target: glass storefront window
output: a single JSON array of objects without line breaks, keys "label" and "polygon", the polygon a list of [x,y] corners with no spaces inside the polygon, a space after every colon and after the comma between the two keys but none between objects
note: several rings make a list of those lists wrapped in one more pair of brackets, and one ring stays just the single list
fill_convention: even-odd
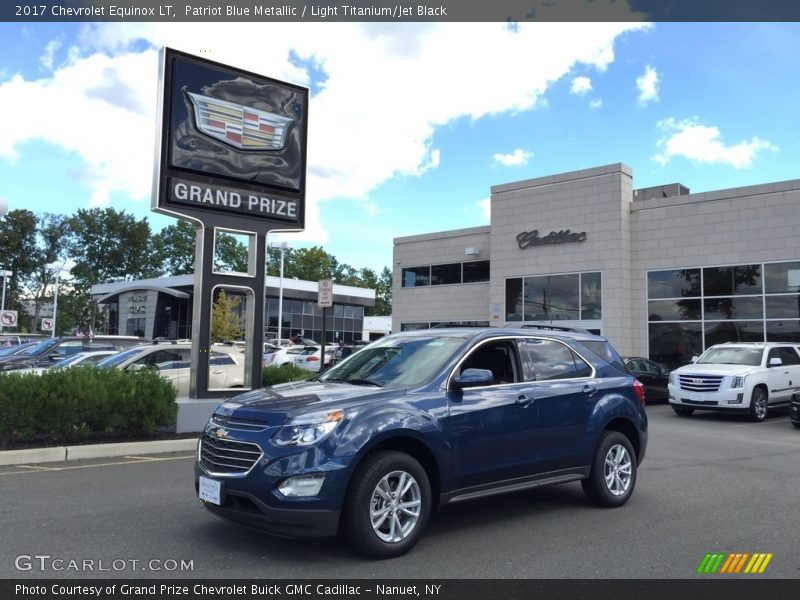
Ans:
[{"label": "glass storefront window", "polygon": [[521,278],[506,279],[505,300],[506,298],[506,321],[522,321],[523,317],[522,282]]},{"label": "glass storefront window", "polygon": [[682,365],[690,363],[693,356],[701,354],[703,346],[702,341],[702,322],[681,322],[679,323],[649,323],[648,332],[650,352],[650,359],[666,365],[669,369],[674,369]]},{"label": "glass storefront window", "polygon": [[756,296],[752,297],[737,297],[704,299],[705,320],[752,319],[763,319],[763,313],[762,296]]},{"label": "glass storefront window", "polygon": [[765,293],[769,294],[776,293],[793,293],[800,292],[800,262],[784,262],[780,263],[765,264],[764,269]]},{"label": "glass storefront window", "polygon": [[581,318],[585,320],[598,320],[602,318],[602,293],[601,276],[600,272],[591,272],[580,274],[581,286]]},{"label": "glass storefront window", "polygon": [[430,266],[421,266],[402,269],[402,287],[417,287],[430,285]]},{"label": "glass storefront window", "polygon": [[730,321],[706,322],[704,326],[705,332],[705,342],[706,348],[718,344],[728,342],[764,342],[764,325],[762,320],[757,321]]},{"label": "glass storefront window", "polygon": [[524,278],[524,317],[525,321],[574,320],[579,319],[579,274],[570,274],[568,275],[556,275]]},{"label": "glass storefront window", "polygon": [[701,317],[701,303],[700,299],[686,299],[682,300],[652,300],[648,301],[648,321],[666,321],[699,320]]},{"label": "glass storefront window", "polygon": [[485,260],[483,261],[479,261],[463,262],[463,283],[469,283],[490,282],[490,261]]},{"label": "glass storefront window", "polygon": [[791,319],[800,318],[800,295],[783,295],[781,296],[766,296],[765,300],[766,312],[766,318],[770,319],[783,318],[787,318]]},{"label": "glass storefront window", "polygon": [[669,298],[677,298],[696,297],[700,296],[700,268],[657,271],[652,271],[648,273],[648,299]]},{"label": "glass storefront window", "polygon": [[431,266],[431,272],[430,285],[461,284],[461,263],[451,263],[449,264],[440,264]]},{"label": "glass storefront window", "polygon": [[754,294],[760,294],[762,290],[760,265],[740,265],[736,266],[703,268],[703,296],[724,296]]},{"label": "glass storefront window", "polygon": [[780,321],[766,321],[766,333],[767,341],[774,342],[800,342],[800,320],[784,320]]}]

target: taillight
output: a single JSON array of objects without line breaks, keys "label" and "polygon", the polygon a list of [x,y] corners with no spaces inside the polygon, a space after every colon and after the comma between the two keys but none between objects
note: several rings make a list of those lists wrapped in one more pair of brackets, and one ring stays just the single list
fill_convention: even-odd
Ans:
[{"label": "taillight", "polygon": [[643,384],[639,380],[635,380],[633,385],[635,393],[642,406],[645,406],[645,389]]},{"label": "taillight", "polygon": [[314,356],[308,356],[306,359],[307,362],[319,361],[320,360],[318,357]]}]

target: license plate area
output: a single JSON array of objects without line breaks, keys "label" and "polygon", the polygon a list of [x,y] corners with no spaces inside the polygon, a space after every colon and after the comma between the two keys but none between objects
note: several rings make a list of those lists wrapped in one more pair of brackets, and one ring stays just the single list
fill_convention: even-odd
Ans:
[{"label": "license plate area", "polygon": [[200,499],[218,505],[222,505],[222,499],[223,487],[222,482],[199,475],[198,495]]}]

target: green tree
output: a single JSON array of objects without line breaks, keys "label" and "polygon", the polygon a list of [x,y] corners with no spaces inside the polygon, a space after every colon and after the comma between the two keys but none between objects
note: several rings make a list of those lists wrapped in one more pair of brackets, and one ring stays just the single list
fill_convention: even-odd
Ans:
[{"label": "green tree", "polygon": [[8,212],[4,218],[0,218],[0,270],[10,271],[11,274],[6,282],[6,295],[5,308],[18,311],[23,315],[24,307],[21,301],[20,288],[21,283],[31,275],[37,266],[31,250],[37,246],[37,219],[33,212],[26,210],[14,210]]},{"label": "green tree", "polygon": [[183,220],[178,220],[175,224],[167,226],[153,236],[153,251],[161,260],[162,273],[167,276],[193,274],[195,270],[195,248],[197,228],[193,223]]},{"label": "green tree", "polygon": [[237,309],[240,304],[241,300],[237,295],[228,296],[224,289],[220,289],[212,308],[211,336],[212,342],[223,342],[235,340],[241,338],[242,332],[241,321]]},{"label": "green tree", "polygon": [[118,281],[142,279],[158,276],[160,271],[159,258],[153,251],[150,227],[147,219],[137,220],[130,214],[110,208],[82,209],[69,219],[73,237],[73,248],[72,257],[75,261],[75,265],[71,270],[75,286],[80,289],[87,289],[94,284]]},{"label": "green tree", "polygon": [[214,268],[218,271],[233,271],[244,273],[248,271],[248,248],[234,236],[226,233],[218,233],[215,246]]},{"label": "green tree", "polygon": [[33,300],[33,311],[31,315],[30,331],[36,331],[43,303],[48,300],[52,303],[54,296],[54,283],[60,268],[65,262],[70,250],[70,230],[68,216],[45,213],[37,220],[37,242],[30,254],[31,258],[34,263],[34,269],[25,280]]}]

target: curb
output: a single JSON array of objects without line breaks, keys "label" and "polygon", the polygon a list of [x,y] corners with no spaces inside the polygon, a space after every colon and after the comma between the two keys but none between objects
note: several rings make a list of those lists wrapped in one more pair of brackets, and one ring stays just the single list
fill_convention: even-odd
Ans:
[{"label": "curb", "polygon": [[197,438],[189,438],[178,440],[160,440],[156,441],[70,446],[4,451],[0,452],[0,466],[6,466],[69,461],[89,459],[117,457],[131,455],[143,455],[193,451],[197,448]]}]

